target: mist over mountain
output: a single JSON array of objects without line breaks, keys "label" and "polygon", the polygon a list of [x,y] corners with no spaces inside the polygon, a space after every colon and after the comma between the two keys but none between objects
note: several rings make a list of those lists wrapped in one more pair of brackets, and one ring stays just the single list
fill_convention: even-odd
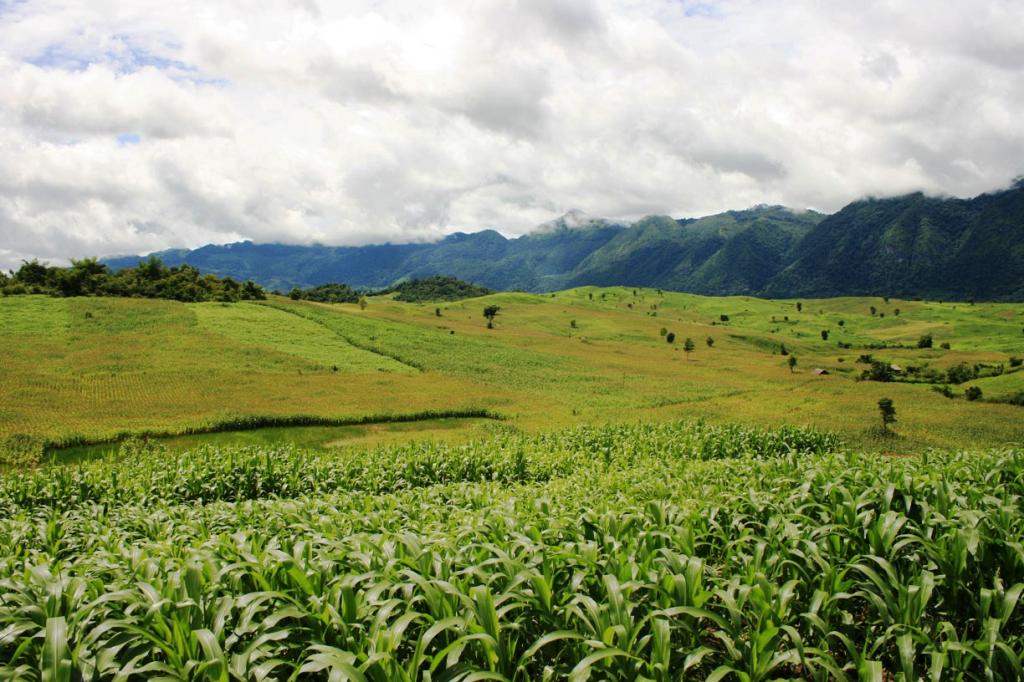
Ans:
[{"label": "mist over mountain", "polygon": [[[754,295],[774,297],[858,295],[1024,300],[1024,181],[1017,181],[1012,188],[967,199],[929,197],[919,193],[890,198],[857,200],[832,215],[777,206],[760,206],[690,220],[651,215],[628,226],[589,216],[575,209],[523,236],[510,239],[493,230],[453,234],[433,243],[339,246],[238,243],[155,253],[170,266],[186,263],[219,275],[253,280],[278,291],[340,281],[358,288],[383,288],[405,279],[445,274],[493,289],[543,291],[586,285],[646,286],[711,295]],[[137,264],[139,257],[106,258],[105,262],[115,268]]]}]

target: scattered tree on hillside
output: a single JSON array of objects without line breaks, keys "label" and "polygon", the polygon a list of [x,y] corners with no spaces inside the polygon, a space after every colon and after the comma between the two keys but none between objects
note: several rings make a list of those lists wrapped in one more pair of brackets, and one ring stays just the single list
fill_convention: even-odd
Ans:
[{"label": "scattered tree on hillside", "polygon": [[675,334],[672,332],[668,332],[665,338],[667,343],[669,344],[673,344],[675,340]]},{"label": "scattered tree on hillside", "polygon": [[838,326],[843,327],[845,326],[845,320],[840,320],[837,322]]},{"label": "scattered tree on hillside", "polygon": [[782,343],[781,342],[779,351],[780,355],[781,355],[785,356],[789,354],[788,350],[786,348],[784,343]]},{"label": "scattered tree on hillside", "polygon": [[921,349],[929,349],[933,347],[933,336],[929,333],[921,336],[917,343],[917,347]]},{"label": "scattered tree on hillside", "polygon": [[889,425],[896,422],[896,410],[892,400],[886,397],[882,397],[877,403],[883,426],[883,430],[885,433],[889,433]]},{"label": "scattered tree on hillside", "polygon": [[720,314],[719,318],[721,322],[727,322],[730,320],[729,315],[725,314]]},{"label": "scattered tree on hillside", "polygon": [[871,360],[869,369],[865,369],[861,375],[861,379],[873,381],[884,382],[892,381],[894,376],[892,368],[890,364],[886,362]]},{"label": "scattered tree on hillside", "polygon": [[969,386],[965,391],[965,398],[969,401],[975,401],[981,399],[983,394],[981,388],[976,386]]},{"label": "scattered tree on hillside", "polygon": [[365,296],[360,296],[358,300],[358,305],[361,310],[365,310],[368,304],[367,300]]},{"label": "scattered tree on hillside", "polygon": [[875,316],[877,312],[877,310],[875,306],[870,306],[870,314],[873,316]]},{"label": "scattered tree on hillside", "polygon": [[435,310],[435,316],[438,317],[442,317],[442,313],[440,307],[436,307]]},{"label": "scattered tree on hillside", "polygon": [[820,334],[821,338],[823,341],[827,341],[829,337],[829,331],[827,330],[821,330]]},{"label": "scattered tree on hillside", "polygon": [[660,336],[664,337],[667,335],[668,331],[666,328],[662,327],[660,330]]},{"label": "scattered tree on hillside", "polygon": [[493,329],[494,320],[500,310],[500,306],[494,305],[490,305],[485,307],[483,311],[483,315],[488,321],[487,326],[489,329]]},{"label": "scattered tree on hillside", "polygon": [[684,342],[684,351],[688,354],[692,353],[695,349],[695,344],[691,337],[687,337]]},{"label": "scattered tree on hillside", "polygon": [[796,357],[791,354],[788,358],[787,362],[790,372],[793,373],[796,366],[798,362]]},{"label": "scattered tree on hillside", "polygon": [[802,302],[797,302],[796,304],[796,308],[798,312],[802,312],[802,308],[803,308]]},{"label": "scattered tree on hillside", "polygon": [[706,339],[706,345],[710,348],[714,346],[715,340],[713,337],[709,336]]}]

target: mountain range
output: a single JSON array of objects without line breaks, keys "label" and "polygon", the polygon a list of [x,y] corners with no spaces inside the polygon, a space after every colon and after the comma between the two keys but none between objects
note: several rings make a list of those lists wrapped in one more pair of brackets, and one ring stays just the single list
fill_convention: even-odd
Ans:
[{"label": "mountain range", "polygon": [[[583,285],[646,286],[711,295],[754,295],[772,297],[867,295],[955,299],[1024,300],[1024,178],[1008,189],[967,199],[930,197],[920,193],[855,201],[832,215],[766,205],[694,219],[649,216],[629,225],[587,217],[575,210],[518,238],[508,238],[493,230],[453,234],[433,243],[339,246],[238,243],[206,246],[193,250],[172,250],[154,253],[168,265],[188,264],[217,275],[252,280],[277,291],[338,281],[366,289],[384,288],[406,279],[446,274],[496,290],[548,291]],[[103,259],[114,269],[135,265],[139,256]]]}]

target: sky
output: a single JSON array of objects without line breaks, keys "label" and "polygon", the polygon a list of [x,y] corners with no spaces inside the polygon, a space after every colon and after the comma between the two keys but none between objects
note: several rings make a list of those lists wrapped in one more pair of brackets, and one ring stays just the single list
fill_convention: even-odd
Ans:
[{"label": "sky", "polygon": [[919,191],[967,197],[1003,187],[1024,172],[1024,6],[1020,0],[931,0],[824,2],[817,0],[456,0],[267,0],[257,3],[228,0],[0,0],[0,269],[33,257],[58,263],[71,259],[239,241],[342,244],[421,241],[490,228],[514,237],[571,209],[622,221],[656,213],[688,218],[764,203],[832,212],[856,198]]}]

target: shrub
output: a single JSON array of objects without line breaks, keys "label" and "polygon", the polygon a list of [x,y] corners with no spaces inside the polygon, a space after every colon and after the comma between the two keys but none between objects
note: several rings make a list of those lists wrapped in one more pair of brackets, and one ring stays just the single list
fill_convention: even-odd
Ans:
[{"label": "shrub", "polygon": [[918,338],[917,347],[921,349],[929,348],[933,348],[933,338],[930,333],[922,335],[919,339]]},{"label": "shrub", "polygon": [[1024,359],[1014,356],[1009,357],[1009,364],[1011,368],[1020,367],[1024,363]]},{"label": "shrub", "polygon": [[728,322],[730,318],[729,319],[729,315],[725,314],[720,314],[719,319],[722,322]]},{"label": "shrub", "polygon": [[827,341],[829,337],[829,331],[827,330],[821,330],[820,334],[823,341]]},{"label": "shrub", "polygon": [[983,395],[982,389],[976,386],[969,386],[965,391],[965,398],[969,401],[975,401],[981,399]]},{"label": "shrub", "polygon": [[896,410],[892,400],[886,397],[882,397],[877,404],[881,418],[884,432],[889,432],[889,425],[896,422]]},{"label": "shrub", "polygon": [[893,377],[893,372],[891,367],[887,362],[872,361],[869,369],[865,369],[862,373],[861,378],[866,380],[884,382],[892,381]]},{"label": "shrub", "polygon": [[977,378],[977,372],[975,368],[963,362],[947,369],[947,382],[953,384],[960,384]]},{"label": "shrub", "polygon": [[674,343],[675,339],[676,338],[674,333],[672,332],[668,332],[665,338],[667,343],[671,344]]}]

